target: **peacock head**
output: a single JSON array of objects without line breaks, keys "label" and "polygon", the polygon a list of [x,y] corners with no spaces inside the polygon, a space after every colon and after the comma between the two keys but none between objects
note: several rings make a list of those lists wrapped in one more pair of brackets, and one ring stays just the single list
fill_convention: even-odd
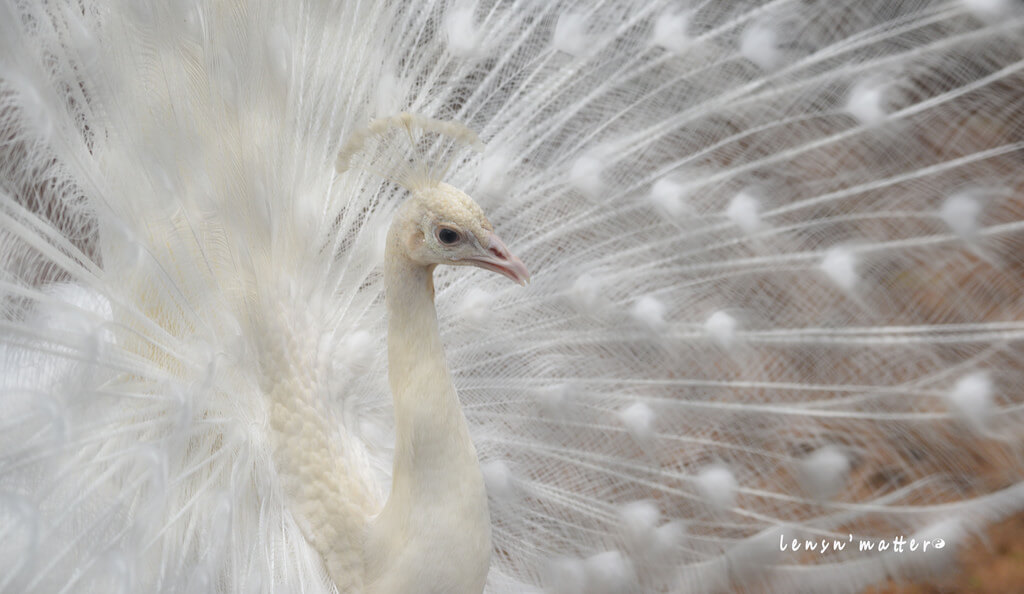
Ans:
[{"label": "peacock head", "polygon": [[530,276],[523,262],[510,253],[503,241],[499,238],[478,204],[462,191],[444,182],[416,189],[402,207],[392,227],[407,257],[422,265],[441,265],[474,266],[501,274],[522,285],[529,281]]},{"label": "peacock head", "polygon": [[458,122],[437,120],[410,113],[402,113],[394,116],[373,120],[368,127],[353,133],[338,155],[336,165],[339,173],[358,168],[376,173],[407,189],[410,195],[393,219],[388,244],[414,262],[423,266],[448,265],[475,266],[501,274],[522,285],[527,283],[530,277],[525,265],[512,254],[497,235],[478,204],[464,192],[440,180],[445,176],[458,149],[468,146],[480,151],[482,145],[474,132]]}]

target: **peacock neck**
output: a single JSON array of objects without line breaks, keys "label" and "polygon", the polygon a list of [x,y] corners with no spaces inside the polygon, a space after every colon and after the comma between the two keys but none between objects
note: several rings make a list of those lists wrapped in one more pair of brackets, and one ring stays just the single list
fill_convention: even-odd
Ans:
[{"label": "peacock neck", "polygon": [[467,425],[449,374],[439,333],[434,303],[433,266],[420,265],[400,255],[387,258],[386,285],[388,309],[388,348],[389,382],[393,394],[396,437],[392,496],[401,489],[407,488],[422,495],[433,491],[444,476],[470,464],[477,473],[476,454],[469,436]]},{"label": "peacock neck", "polygon": [[391,493],[383,509],[368,528],[364,560],[368,594],[392,594],[421,591],[482,592],[490,557],[490,523],[483,480],[468,428],[445,362],[434,305],[433,266],[423,266],[405,257],[394,225],[389,236],[385,277],[388,314],[388,350],[389,380],[393,396],[396,435]]}]

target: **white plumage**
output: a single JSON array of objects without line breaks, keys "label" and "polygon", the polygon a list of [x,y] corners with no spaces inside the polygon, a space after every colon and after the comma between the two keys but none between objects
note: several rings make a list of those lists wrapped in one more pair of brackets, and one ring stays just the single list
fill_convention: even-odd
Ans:
[{"label": "white plumage", "polygon": [[[950,562],[986,526],[1023,508],[1024,382],[1024,172],[1024,10],[1013,0],[754,1],[424,0],[413,2],[106,0],[92,3],[0,1],[0,592],[328,592],[403,580],[380,563],[403,545],[402,528],[372,519],[388,497],[408,440],[387,382],[386,240],[394,212],[422,179],[440,180],[471,195],[534,277],[527,289],[483,272],[439,267],[435,277],[437,320],[454,387],[476,455],[428,474],[436,496],[457,476],[487,487],[486,505],[443,496],[444,511],[415,513],[428,593],[468,577],[488,555],[487,592],[854,592],[888,577],[928,577]],[[856,544],[901,537],[945,543],[927,551],[860,551]],[[402,111],[444,122],[422,135],[389,135]],[[803,542],[851,542],[847,549],[808,553]],[[476,547],[486,527],[492,548]]]}]

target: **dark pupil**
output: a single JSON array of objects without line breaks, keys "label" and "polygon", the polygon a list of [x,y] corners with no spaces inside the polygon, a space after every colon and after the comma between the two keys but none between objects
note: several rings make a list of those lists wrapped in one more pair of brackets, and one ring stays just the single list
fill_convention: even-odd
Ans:
[{"label": "dark pupil", "polygon": [[445,244],[452,244],[458,241],[459,237],[458,233],[450,229],[444,228],[439,231],[438,236],[440,241]]}]

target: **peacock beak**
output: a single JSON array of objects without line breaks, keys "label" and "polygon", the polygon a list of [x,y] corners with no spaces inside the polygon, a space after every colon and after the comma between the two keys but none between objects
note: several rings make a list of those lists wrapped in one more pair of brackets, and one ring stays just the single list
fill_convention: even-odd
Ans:
[{"label": "peacock beak", "polygon": [[488,239],[487,254],[468,259],[474,265],[503,275],[524,286],[529,282],[530,278],[529,272],[522,261],[510,253],[507,247],[496,234],[490,233]]}]

